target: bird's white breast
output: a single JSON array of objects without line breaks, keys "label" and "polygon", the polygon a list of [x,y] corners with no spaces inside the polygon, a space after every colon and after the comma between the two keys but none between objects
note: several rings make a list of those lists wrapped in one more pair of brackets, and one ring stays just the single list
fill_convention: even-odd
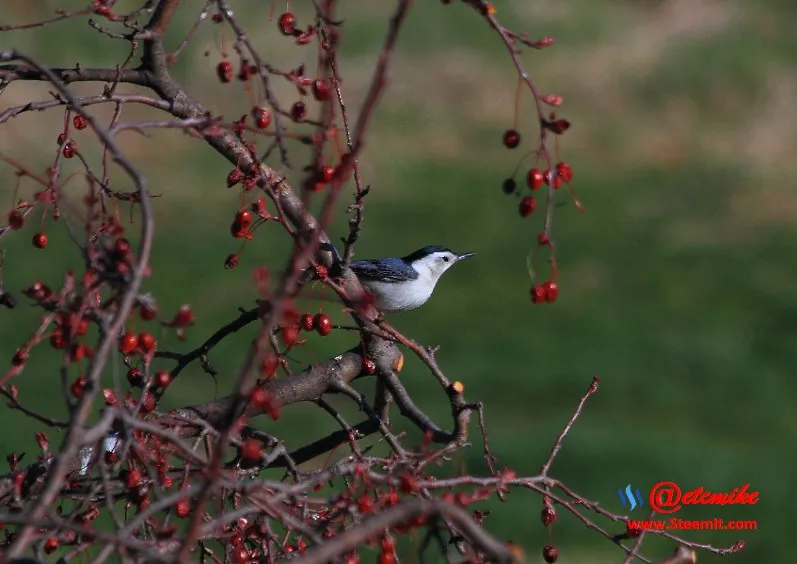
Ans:
[{"label": "bird's white breast", "polygon": [[422,276],[417,279],[398,283],[390,283],[375,281],[369,281],[364,283],[375,299],[375,306],[383,312],[395,312],[413,309],[421,306],[428,300],[434,289],[435,283]]}]

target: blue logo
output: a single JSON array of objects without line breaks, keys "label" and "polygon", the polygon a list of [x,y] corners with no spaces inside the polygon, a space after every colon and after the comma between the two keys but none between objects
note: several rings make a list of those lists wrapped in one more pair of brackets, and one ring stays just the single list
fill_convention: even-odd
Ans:
[{"label": "blue logo", "polygon": [[623,507],[625,507],[627,501],[630,505],[630,510],[634,510],[635,508],[644,506],[644,500],[638,488],[633,492],[630,484],[623,488],[618,488],[618,495],[621,501]]}]

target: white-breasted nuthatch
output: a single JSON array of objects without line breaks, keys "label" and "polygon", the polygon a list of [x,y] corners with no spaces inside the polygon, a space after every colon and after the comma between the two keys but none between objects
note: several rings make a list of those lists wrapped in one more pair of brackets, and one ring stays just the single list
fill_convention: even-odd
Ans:
[{"label": "white-breasted nuthatch", "polygon": [[444,272],[459,261],[476,255],[472,252],[457,254],[442,246],[427,246],[402,258],[396,257],[377,259],[352,261],[350,267],[365,287],[374,297],[374,305],[383,312],[392,313],[410,310],[420,307],[430,298],[438,281]]}]

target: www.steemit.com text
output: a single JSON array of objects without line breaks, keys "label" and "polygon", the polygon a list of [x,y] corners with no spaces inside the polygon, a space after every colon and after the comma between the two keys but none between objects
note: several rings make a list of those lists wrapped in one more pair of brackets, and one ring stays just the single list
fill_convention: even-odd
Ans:
[{"label": "www.steemit.com text", "polygon": [[705,520],[690,520],[673,517],[665,520],[628,520],[628,529],[635,529],[656,531],[667,530],[757,530],[757,520],[727,520],[717,517]]}]

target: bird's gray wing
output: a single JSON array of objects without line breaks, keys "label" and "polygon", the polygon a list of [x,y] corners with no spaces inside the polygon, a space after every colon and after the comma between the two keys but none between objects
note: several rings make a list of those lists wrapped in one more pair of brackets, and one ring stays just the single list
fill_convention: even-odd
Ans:
[{"label": "bird's gray wing", "polygon": [[400,282],[412,280],[418,278],[418,273],[411,267],[399,259],[385,259],[381,260],[359,260],[351,262],[350,267],[359,278],[366,280],[376,280],[384,282]]}]

